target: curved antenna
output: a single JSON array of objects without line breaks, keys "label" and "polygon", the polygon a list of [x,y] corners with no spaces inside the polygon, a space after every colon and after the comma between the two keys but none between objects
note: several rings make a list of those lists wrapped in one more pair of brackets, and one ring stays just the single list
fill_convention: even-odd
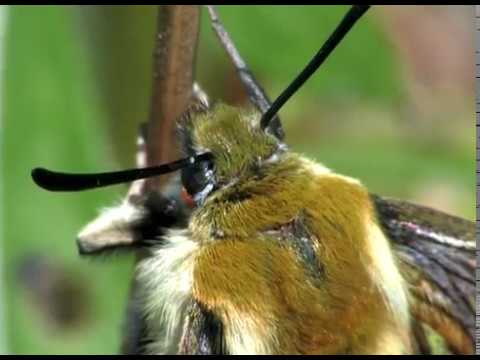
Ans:
[{"label": "curved antenna", "polygon": [[[229,34],[221,22],[219,18],[218,14],[213,5],[206,5],[211,21],[212,27],[220,42],[233,64],[250,100],[260,111],[263,115],[271,106],[271,102],[265,92],[252,73],[236,48]],[[283,139],[284,135],[283,131],[281,127],[281,122],[278,116],[276,114],[272,119],[275,124],[276,134],[279,139]]]},{"label": "curved antenna", "polygon": [[42,168],[36,168],[32,170],[31,175],[33,180],[38,186],[50,191],[79,191],[118,184],[132,181],[149,177],[157,176],[176,171],[201,161],[211,160],[211,153],[204,153],[199,155],[186,158],[158,166],[138,169],[133,169],[115,172],[111,172],[88,174],[77,174],[57,172],[52,171]]},{"label": "curved antenna", "polygon": [[263,130],[267,128],[272,120],[280,109],[297,90],[313,75],[323,62],[327,59],[330,54],[350,30],[359,18],[369,9],[370,5],[353,5],[347,13],[334,31],[316,54],[302,71],[282,93],[277,98],[270,107],[263,115],[260,123]]}]

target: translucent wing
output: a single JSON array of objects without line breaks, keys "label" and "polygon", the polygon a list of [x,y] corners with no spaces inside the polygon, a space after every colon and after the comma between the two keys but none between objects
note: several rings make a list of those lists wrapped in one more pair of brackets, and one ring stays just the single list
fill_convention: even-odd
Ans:
[{"label": "translucent wing", "polygon": [[474,352],[475,314],[475,223],[429,208],[402,201],[372,195],[378,215],[379,221],[390,240],[399,261],[402,274],[407,281],[411,297],[412,316],[416,324],[414,335],[421,351],[429,353],[431,349],[423,330],[430,328],[440,335],[451,352],[458,354],[470,354]]}]

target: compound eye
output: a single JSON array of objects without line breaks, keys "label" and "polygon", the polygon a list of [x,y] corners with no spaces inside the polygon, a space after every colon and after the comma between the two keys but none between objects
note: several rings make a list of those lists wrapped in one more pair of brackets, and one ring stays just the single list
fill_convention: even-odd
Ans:
[{"label": "compound eye", "polygon": [[[206,161],[201,161],[185,168],[181,172],[181,178],[182,184],[188,194],[194,198],[198,197],[196,195],[201,193],[208,189],[213,189],[214,181],[214,165],[212,160],[204,160]],[[204,194],[205,196],[208,194]]]}]

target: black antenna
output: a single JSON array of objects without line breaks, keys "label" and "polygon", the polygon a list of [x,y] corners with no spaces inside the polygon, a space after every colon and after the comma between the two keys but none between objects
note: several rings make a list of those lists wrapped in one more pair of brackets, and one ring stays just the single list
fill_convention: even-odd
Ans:
[{"label": "black antenna", "polygon": [[262,129],[265,130],[268,126],[270,122],[279,110],[288,100],[308,79],[321,65],[349,31],[360,17],[369,9],[370,5],[353,5],[344,17],[341,22],[316,54],[302,71],[282,93],[277,98],[269,108],[262,116],[260,124]]},{"label": "black antenna", "polygon": [[74,174],[55,172],[41,168],[37,168],[33,169],[31,175],[35,183],[39,186],[50,191],[78,191],[107,186],[165,174],[176,171],[201,161],[206,161],[211,159],[211,153],[204,153],[199,155],[186,158],[158,166],[138,169],[133,169],[115,172],[111,172],[91,174]]}]

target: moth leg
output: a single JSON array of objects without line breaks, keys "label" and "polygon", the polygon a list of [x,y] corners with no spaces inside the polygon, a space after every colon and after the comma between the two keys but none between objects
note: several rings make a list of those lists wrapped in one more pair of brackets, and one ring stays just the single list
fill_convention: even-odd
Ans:
[{"label": "moth leg", "polygon": [[[139,168],[146,167],[147,165],[146,143],[148,134],[148,127],[146,122],[140,124],[137,138],[136,149],[136,167]],[[145,179],[141,179],[133,182],[130,187],[128,191],[127,197],[129,200],[133,197],[141,196],[145,191]]]},{"label": "moth leg", "polygon": [[270,105],[270,101],[262,88],[258,83],[242,58],[228,33],[221,22],[215,9],[212,5],[207,5],[208,12],[211,20],[211,24],[223,48],[224,48],[238,73],[242,83],[244,86],[252,103],[257,106],[260,111],[265,112]]},{"label": "moth leg", "polygon": [[[263,89],[254,76],[241,56],[228,33],[221,22],[213,5],[207,5],[208,12],[211,20],[211,25],[219,40],[229,57],[247,93],[250,100],[258,109],[261,113],[265,113],[271,105],[271,102]],[[280,119],[277,115],[271,120],[273,132],[279,139],[283,139],[284,135],[281,125]]]},{"label": "moth leg", "polygon": [[193,91],[192,93],[195,101],[200,102],[204,107],[208,109],[209,107],[209,101],[208,96],[199,85],[197,82],[194,82],[193,87]]}]

